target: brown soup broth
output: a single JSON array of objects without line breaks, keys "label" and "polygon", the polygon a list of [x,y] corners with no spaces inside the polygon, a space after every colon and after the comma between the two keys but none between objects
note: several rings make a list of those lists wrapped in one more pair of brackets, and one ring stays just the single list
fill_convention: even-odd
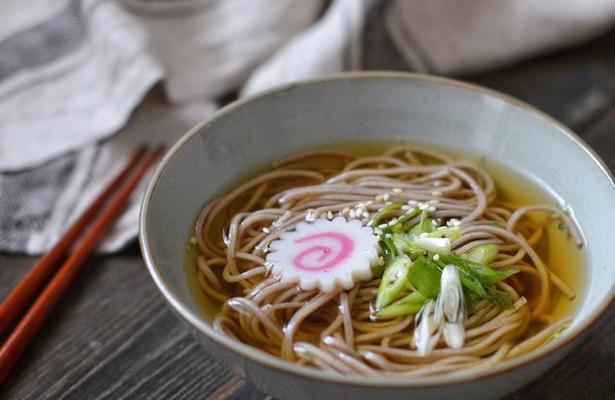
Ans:
[{"label": "brown soup broth", "polygon": [[[551,291],[551,307],[549,313],[555,321],[565,316],[574,314],[583,295],[585,283],[583,266],[586,255],[584,250],[576,247],[565,230],[562,230],[559,220],[550,218],[546,213],[531,213],[530,217],[544,226],[545,232],[536,248],[538,254],[549,268],[575,291],[576,295],[573,300],[569,300],[553,287]],[[530,180],[490,159],[470,154],[459,153],[445,149],[421,145],[414,147],[435,150],[452,158],[472,161],[491,175],[496,183],[498,198],[519,206],[539,204],[559,205],[563,202],[538,183]],[[187,244],[186,261],[188,284],[198,306],[206,318],[210,321],[219,311],[219,305],[210,299],[199,287],[197,275],[198,267],[196,261],[200,251],[192,238]],[[381,154],[387,149],[401,142],[370,141],[338,144],[326,148],[350,152],[359,156]],[[270,168],[264,167],[256,170],[229,186],[227,192]],[[289,182],[289,187],[301,186],[302,181]],[[226,211],[229,218],[238,210],[231,209]],[[524,282],[530,285],[528,293],[532,294],[531,280]],[[241,294],[229,287],[229,294]],[[220,227],[216,231],[222,231],[222,223],[227,221],[219,221]],[[194,224],[190,232],[193,237]]]}]

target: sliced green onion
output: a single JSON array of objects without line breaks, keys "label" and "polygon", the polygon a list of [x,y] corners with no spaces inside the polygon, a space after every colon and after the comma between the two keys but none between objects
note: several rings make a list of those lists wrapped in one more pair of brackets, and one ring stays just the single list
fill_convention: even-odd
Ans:
[{"label": "sliced green onion", "polygon": [[520,271],[514,268],[503,270],[495,270],[483,265],[469,261],[456,254],[451,255],[441,257],[439,262],[454,264],[459,269],[462,285],[472,292],[482,298],[486,298],[503,309],[508,308],[512,305],[512,302],[506,293],[495,289],[489,286],[504,279]]},{"label": "sliced green onion", "polygon": [[385,264],[383,263],[384,264],[373,266],[371,267],[371,271],[373,276],[377,278],[381,277],[383,274],[385,268]]},{"label": "sliced green onion", "polygon": [[429,252],[441,255],[449,255],[451,252],[451,242],[449,238],[445,238],[421,237],[417,237],[419,238],[414,239],[412,243],[417,246]]},{"label": "sliced green onion", "polygon": [[484,287],[481,283],[476,277],[466,270],[460,270],[460,278],[462,285],[472,292],[479,296],[483,298],[487,297],[487,293]]},{"label": "sliced green onion", "polygon": [[468,260],[475,263],[486,265],[490,264],[495,258],[498,252],[498,246],[494,244],[485,244],[474,247],[466,253],[467,259]]},{"label": "sliced green onion", "polygon": [[480,300],[480,298],[475,294],[471,292],[466,288],[464,286],[464,296],[466,307],[468,314],[469,315],[470,315],[477,311],[477,305]]},{"label": "sliced green onion", "polygon": [[489,287],[487,289],[488,295],[488,299],[502,309],[508,309],[512,307],[513,303],[512,301],[506,292]]},{"label": "sliced green onion", "polygon": [[421,213],[420,222],[419,220],[420,233],[427,233],[433,231],[434,227],[434,221],[426,216],[428,216],[428,211],[424,208]]},{"label": "sliced green onion", "polygon": [[376,308],[380,310],[390,304],[400,293],[406,286],[408,272],[412,261],[405,255],[401,255],[393,260],[391,264],[386,267],[378,290],[376,302]]},{"label": "sliced green onion", "polygon": [[484,286],[487,286],[501,281],[519,272],[519,268],[500,269],[496,270],[488,267],[487,266],[470,260],[453,253],[451,255],[444,257],[443,261],[449,263],[455,264],[456,266],[466,268],[476,276]]},{"label": "sliced green onion", "polygon": [[449,256],[441,256],[437,262],[440,268],[444,268],[447,264],[451,264],[455,265],[458,269],[460,274],[460,279],[463,286],[480,297],[483,298],[487,297],[487,293],[483,285],[479,279],[475,276],[470,268],[466,264],[461,262],[457,263],[458,260],[454,257],[452,257],[456,255],[452,254]]},{"label": "sliced green onion", "polygon": [[445,237],[453,241],[454,241],[460,238],[462,233],[460,227],[440,227],[430,232],[421,234],[420,237],[425,237],[438,238]]},{"label": "sliced green onion", "polygon": [[388,257],[390,262],[395,258],[397,257],[398,253],[397,249],[391,237],[386,237],[386,235],[381,235],[380,243],[385,251],[384,252],[387,257]]},{"label": "sliced green onion", "polygon": [[422,234],[432,232],[434,229],[434,225],[433,220],[427,217],[427,210],[422,210],[420,222],[410,229],[409,234],[414,237],[418,237]]},{"label": "sliced green onion", "polygon": [[408,278],[414,289],[421,293],[426,298],[436,299],[440,290],[440,279],[441,273],[440,269],[433,259],[427,256],[419,256],[412,264],[409,269]]},{"label": "sliced green onion", "polygon": [[422,307],[426,298],[418,291],[414,291],[406,296],[382,309],[377,314],[378,317],[385,318],[392,318],[416,314]]},{"label": "sliced green onion", "polygon": [[397,202],[385,206],[378,210],[371,221],[367,225],[373,228],[373,227],[377,227],[384,216],[389,213],[402,206],[404,204],[401,202]]},{"label": "sliced green onion", "polygon": [[482,282],[487,285],[493,284],[501,281],[521,271],[516,268],[503,269],[495,270],[485,266],[481,266],[479,267],[471,267]]},{"label": "sliced green onion", "polygon": [[421,211],[420,209],[416,208],[413,209],[402,216],[400,216],[397,222],[391,228],[392,232],[398,232],[402,231],[404,225],[413,218],[417,216]]},{"label": "sliced green onion", "polygon": [[396,248],[399,253],[404,253],[409,255],[413,258],[419,255],[423,255],[427,252],[425,250],[413,244],[411,239],[408,235],[396,233],[392,235],[392,240]]},{"label": "sliced green onion", "polygon": [[379,244],[382,250],[382,254],[384,261],[384,265],[381,265],[371,268],[373,276],[378,278],[382,277],[386,265],[390,265],[397,256],[397,250],[391,238],[387,238],[386,235],[382,235],[381,234]]}]

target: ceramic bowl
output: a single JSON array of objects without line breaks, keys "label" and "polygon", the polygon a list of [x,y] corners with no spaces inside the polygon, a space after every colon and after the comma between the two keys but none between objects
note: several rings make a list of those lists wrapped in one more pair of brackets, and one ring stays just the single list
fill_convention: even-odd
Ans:
[{"label": "ceramic bowl", "polygon": [[[571,131],[541,112],[517,100],[485,88],[442,78],[400,73],[357,73],[289,85],[227,106],[210,119],[187,133],[166,155],[150,183],[142,205],[140,240],[145,261],[157,286],[170,305],[192,330],[208,352],[230,369],[278,399],[440,399],[449,398],[482,399],[500,398],[536,378],[568,353],[614,298],[615,268],[613,264],[612,228],[615,224],[615,192],[612,177],[602,161]],[[186,245],[197,213],[205,203],[251,171],[285,155],[336,141],[400,139],[419,144],[443,146],[462,152],[483,155],[543,186],[570,205],[586,241],[585,283],[572,325],[557,339],[535,351],[496,365],[483,372],[458,372],[451,375],[415,378],[405,380],[338,375],[286,362],[217,333],[198,309],[189,289],[185,265]]]}]

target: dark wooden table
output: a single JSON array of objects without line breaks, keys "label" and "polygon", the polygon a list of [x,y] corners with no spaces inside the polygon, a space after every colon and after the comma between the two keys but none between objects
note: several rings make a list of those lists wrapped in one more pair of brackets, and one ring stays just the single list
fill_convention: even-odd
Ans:
[{"label": "dark wooden table", "polygon": [[[263,399],[267,397],[239,379],[232,376],[207,355],[184,329],[158,293],[145,268],[136,245],[131,245],[118,255],[96,257],[87,267],[35,342],[6,384],[0,388],[0,398],[25,399],[122,399],[126,398],[179,399],[209,398],[216,399]],[[585,46],[533,60],[504,70],[468,79],[516,96],[544,110],[573,128],[605,159],[611,169],[615,169],[615,35],[611,34]],[[547,374],[506,399],[615,399],[615,310],[611,308],[593,329],[585,342]],[[33,262],[33,258],[20,256],[0,255],[0,298],[4,297]]]}]

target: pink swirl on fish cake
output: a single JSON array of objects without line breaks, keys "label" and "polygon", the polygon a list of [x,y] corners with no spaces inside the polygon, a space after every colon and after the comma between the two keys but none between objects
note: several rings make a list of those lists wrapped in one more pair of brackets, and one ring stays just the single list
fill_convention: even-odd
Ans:
[{"label": "pink swirl on fish cake", "polygon": [[[354,247],[354,242],[350,237],[344,234],[336,232],[324,232],[305,236],[293,241],[298,244],[315,241],[321,239],[333,239],[339,243],[339,250],[327,244],[327,240],[323,241],[319,244],[317,243],[305,249],[295,256],[293,260],[293,265],[298,269],[317,272],[322,271],[326,271],[336,267],[345,259],[350,255]],[[315,256],[320,252],[320,257],[310,263],[306,258]]]}]

